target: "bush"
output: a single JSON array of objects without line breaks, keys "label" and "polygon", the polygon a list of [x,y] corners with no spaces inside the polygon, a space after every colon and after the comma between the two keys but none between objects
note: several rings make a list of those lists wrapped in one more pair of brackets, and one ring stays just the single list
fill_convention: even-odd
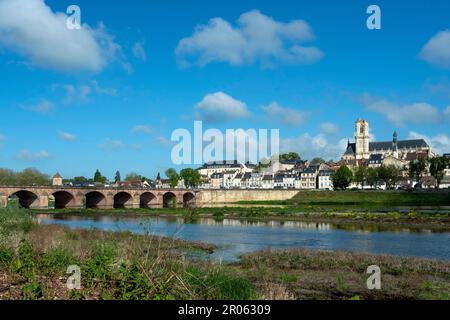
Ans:
[{"label": "bush", "polygon": [[189,267],[186,271],[186,279],[194,288],[195,292],[198,296],[199,299],[230,300],[247,300],[253,298],[253,292],[251,284],[248,279],[232,276],[219,269],[213,270],[206,272],[205,271],[195,267]]},{"label": "bush", "polygon": [[33,282],[26,284],[22,287],[22,295],[23,299],[35,300],[39,299],[43,297],[43,292],[42,287],[40,283],[36,281],[33,281]]},{"label": "bush", "polygon": [[42,257],[40,265],[43,272],[47,274],[61,273],[65,273],[68,266],[74,264],[78,264],[74,260],[74,258],[67,248],[59,247],[54,247],[47,251]]}]

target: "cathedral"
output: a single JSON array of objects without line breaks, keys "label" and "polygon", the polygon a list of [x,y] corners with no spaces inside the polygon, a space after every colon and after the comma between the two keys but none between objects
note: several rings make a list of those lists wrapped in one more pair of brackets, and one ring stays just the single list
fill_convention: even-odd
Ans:
[{"label": "cathedral", "polygon": [[406,140],[398,140],[398,136],[395,130],[392,141],[374,142],[370,142],[369,129],[369,125],[368,121],[361,119],[357,119],[355,125],[355,143],[348,142],[346,151],[342,157],[343,162],[350,166],[356,166],[363,164],[373,167],[381,166],[381,164],[403,166],[411,161],[420,158],[428,158],[433,157],[433,153],[430,147],[424,139]]}]

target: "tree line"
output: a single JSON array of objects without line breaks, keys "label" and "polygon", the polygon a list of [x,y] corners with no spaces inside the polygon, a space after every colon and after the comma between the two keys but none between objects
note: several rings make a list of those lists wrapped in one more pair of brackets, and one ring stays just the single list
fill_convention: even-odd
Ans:
[{"label": "tree line", "polygon": [[[378,167],[359,166],[353,173],[346,165],[342,165],[332,176],[333,186],[335,190],[344,190],[348,188],[353,181],[362,188],[365,186],[369,186],[373,188],[381,184],[386,185],[386,189],[392,189],[403,177],[403,170],[397,166],[391,165],[382,165]],[[428,159],[423,158],[411,161],[409,164],[408,173],[409,178],[419,183],[425,174],[429,172],[430,175],[435,178],[436,183],[434,187],[438,188],[445,174],[445,170],[450,164],[450,159],[442,156]]]},{"label": "tree line", "polygon": [[191,168],[187,168],[183,169],[178,173],[175,169],[171,168],[169,168],[165,173],[169,181],[170,188],[174,188],[179,184],[180,180],[183,180],[184,184],[185,187],[190,188],[194,188],[200,185],[201,181],[201,177],[199,172],[196,170]]},{"label": "tree line", "polygon": [[[31,185],[40,186],[44,186],[51,185],[52,183],[51,177],[47,174],[41,172],[34,168],[28,168],[17,172],[10,169],[0,168],[0,185],[21,186],[27,186]],[[63,179],[63,184],[76,183],[95,183],[104,184],[109,182],[109,178],[105,177],[97,168],[92,178],[87,178],[83,176],[78,176],[71,178]],[[124,181],[146,181],[150,182],[153,181],[135,172],[130,172],[125,177]],[[122,181],[120,172],[117,170],[114,180],[115,183]]]},{"label": "tree line", "polygon": [[16,172],[10,169],[0,168],[0,185],[20,186],[31,185],[41,186],[50,185],[51,181],[49,175],[42,173],[36,169],[32,168],[27,168],[22,171]]}]

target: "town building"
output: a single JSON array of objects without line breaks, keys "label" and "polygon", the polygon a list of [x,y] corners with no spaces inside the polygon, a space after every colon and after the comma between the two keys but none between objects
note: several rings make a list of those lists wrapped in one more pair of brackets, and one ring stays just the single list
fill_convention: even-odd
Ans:
[{"label": "town building", "polygon": [[325,190],[333,190],[333,188],[332,175],[334,171],[330,170],[320,170],[318,174],[318,189]]},{"label": "town building", "polygon": [[206,163],[201,167],[197,169],[200,175],[204,175],[210,177],[215,173],[223,173],[231,171],[235,173],[242,173],[249,172],[253,171],[244,164],[240,163],[236,160],[232,161],[215,161]]},{"label": "town building", "polygon": [[274,187],[274,180],[272,175],[267,175],[267,174],[263,176],[261,183],[261,188],[264,189],[273,189]]},{"label": "town building", "polygon": [[[439,188],[450,188],[450,165],[448,165],[446,169],[444,171],[444,176],[439,186]],[[450,162],[450,153],[445,153],[447,154],[443,154],[443,157],[445,157],[449,159]]]},{"label": "town building", "polygon": [[224,174],[220,172],[216,172],[218,173],[213,173],[210,178],[211,182],[211,189],[219,189],[223,187],[223,180]]},{"label": "town building", "polygon": [[62,186],[63,184],[63,179],[59,172],[58,172],[53,176],[52,181],[52,186]]},{"label": "town building", "polygon": [[350,167],[357,166],[361,164],[367,164],[374,167],[386,163],[386,165],[391,164],[401,167],[405,165],[411,159],[423,156],[429,158],[435,156],[431,148],[424,139],[402,140],[398,140],[398,133],[394,131],[392,141],[374,142],[370,141],[369,121],[361,119],[357,119],[355,123],[355,143],[348,142],[347,147],[342,157],[342,161]]},{"label": "town building", "polygon": [[315,189],[317,188],[317,184],[318,166],[308,166],[310,167],[304,169],[300,174],[300,188],[303,189]]}]

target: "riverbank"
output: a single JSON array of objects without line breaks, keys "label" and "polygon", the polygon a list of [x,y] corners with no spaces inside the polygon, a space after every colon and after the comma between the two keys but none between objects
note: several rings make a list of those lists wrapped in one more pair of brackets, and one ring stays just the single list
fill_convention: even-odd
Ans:
[{"label": "riverbank", "polygon": [[66,214],[72,215],[141,216],[182,217],[189,221],[201,218],[251,220],[258,221],[297,221],[340,224],[363,226],[370,229],[409,228],[413,230],[425,229],[440,232],[450,231],[450,192],[442,190],[430,192],[426,191],[416,192],[382,191],[300,191],[294,198],[284,201],[249,201],[209,208],[204,207],[191,209],[181,208],[103,209],[53,209],[48,211],[34,210],[33,213]]},{"label": "riverbank", "polygon": [[[197,254],[207,255],[216,249],[211,245],[123,232],[108,232],[92,230],[72,230],[56,225],[38,225],[32,216],[21,210],[0,210],[0,299],[7,299],[314,299],[450,299],[450,263],[430,260],[340,252],[326,252],[298,249],[283,251],[265,251],[255,252],[242,256],[240,261],[230,264],[194,259]],[[78,265],[81,270],[82,290],[69,291],[66,287],[68,265]],[[367,266],[378,265],[382,272],[382,290],[367,290]]]},{"label": "riverbank", "polygon": [[436,232],[450,232],[450,211],[434,208],[397,208],[397,210],[372,211],[352,207],[336,208],[326,210],[310,211],[300,207],[260,207],[256,206],[242,207],[205,208],[185,209],[181,208],[175,209],[166,208],[162,209],[69,209],[43,211],[39,210],[30,211],[36,214],[48,213],[53,215],[90,216],[121,216],[138,217],[142,216],[167,217],[178,217],[183,218],[188,222],[193,222],[197,219],[206,218],[212,218],[217,220],[230,219],[253,221],[299,221],[317,223],[346,224],[349,228],[353,225],[374,230],[385,230],[403,228],[414,230],[426,229]]}]

